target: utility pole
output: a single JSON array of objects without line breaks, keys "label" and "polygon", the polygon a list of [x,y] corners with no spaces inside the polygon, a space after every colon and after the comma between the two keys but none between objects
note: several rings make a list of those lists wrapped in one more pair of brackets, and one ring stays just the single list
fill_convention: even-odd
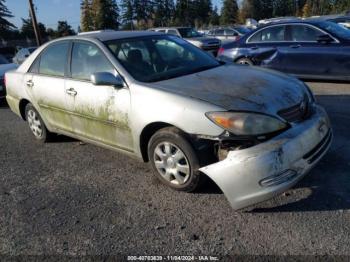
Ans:
[{"label": "utility pole", "polygon": [[36,18],[36,16],[32,0],[28,0],[29,2],[30,13],[32,20],[34,30],[37,44],[39,47],[42,43],[42,42]]}]

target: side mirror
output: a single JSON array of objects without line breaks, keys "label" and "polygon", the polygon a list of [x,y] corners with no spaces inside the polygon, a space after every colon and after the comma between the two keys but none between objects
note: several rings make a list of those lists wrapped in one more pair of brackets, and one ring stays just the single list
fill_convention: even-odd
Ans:
[{"label": "side mirror", "polygon": [[115,76],[111,73],[107,72],[97,72],[91,75],[91,82],[95,85],[102,85],[113,86],[117,88],[121,88],[124,87],[124,83],[123,79],[119,76]]},{"label": "side mirror", "polygon": [[318,36],[317,41],[317,42],[326,44],[330,43],[334,41],[334,39],[327,34],[322,35]]}]

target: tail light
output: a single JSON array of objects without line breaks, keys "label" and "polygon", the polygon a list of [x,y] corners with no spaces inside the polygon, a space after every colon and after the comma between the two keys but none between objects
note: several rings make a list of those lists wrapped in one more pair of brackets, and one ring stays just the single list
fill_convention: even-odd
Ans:
[{"label": "tail light", "polygon": [[218,51],[218,55],[220,55],[226,50],[222,47],[220,47]]}]

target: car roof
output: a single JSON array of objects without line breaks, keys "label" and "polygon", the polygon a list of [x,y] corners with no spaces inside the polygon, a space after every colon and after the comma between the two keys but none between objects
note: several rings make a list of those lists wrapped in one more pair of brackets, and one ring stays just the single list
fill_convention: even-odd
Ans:
[{"label": "car roof", "polygon": [[164,35],[162,34],[157,32],[151,31],[123,31],[107,30],[104,30],[100,31],[95,31],[80,33],[78,35],[69,37],[67,37],[71,39],[77,38],[75,39],[86,38],[90,38],[97,39],[103,42],[104,41],[114,40],[119,39],[125,39],[129,38],[142,37],[158,35]]},{"label": "car roof", "polygon": [[266,27],[278,25],[293,24],[305,24],[316,25],[316,27],[319,22],[323,22],[326,20],[310,19],[297,19],[293,20],[286,21],[272,22],[261,26],[256,29],[266,28],[264,27]]}]

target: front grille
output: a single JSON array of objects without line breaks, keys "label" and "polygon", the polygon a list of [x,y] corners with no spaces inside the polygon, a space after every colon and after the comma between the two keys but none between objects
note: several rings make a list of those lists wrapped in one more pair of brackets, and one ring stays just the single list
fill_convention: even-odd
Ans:
[{"label": "front grille", "polygon": [[309,164],[311,164],[317,160],[327,149],[331,142],[332,138],[332,134],[331,130],[329,130],[325,137],[316,145],[313,149],[303,156],[303,159],[307,160]]},{"label": "front grille", "polygon": [[278,115],[284,119],[289,122],[298,122],[303,120],[310,116],[311,110],[309,102],[307,97],[305,97],[302,102],[298,103],[298,104],[288,108],[280,110],[278,113]]}]

